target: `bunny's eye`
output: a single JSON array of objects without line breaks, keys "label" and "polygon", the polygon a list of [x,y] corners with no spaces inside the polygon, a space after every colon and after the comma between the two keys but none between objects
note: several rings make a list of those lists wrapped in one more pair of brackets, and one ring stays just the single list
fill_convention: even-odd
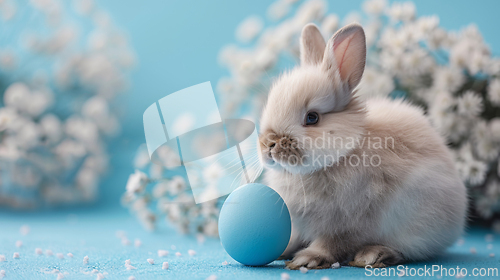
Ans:
[{"label": "bunny's eye", "polygon": [[316,112],[308,112],[305,119],[305,125],[313,125],[317,123],[318,123],[319,119],[319,114]]}]

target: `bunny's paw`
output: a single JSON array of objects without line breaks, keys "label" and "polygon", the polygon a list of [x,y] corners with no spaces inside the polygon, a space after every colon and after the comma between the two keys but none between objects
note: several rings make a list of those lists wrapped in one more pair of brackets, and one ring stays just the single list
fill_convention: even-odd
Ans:
[{"label": "bunny's paw", "polygon": [[353,261],[349,262],[349,266],[363,267],[370,266],[373,268],[379,268],[396,265],[404,261],[402,254],[388,247],[380,245],[373,246],[367,246],[361,249],[356,255]]},{"label": "bunny's paw", "polygon": [[335,261],[327,252],[322,252],[315,249],[307,248],[296,253],[295,257],[290,261],[286,262],[286,267],[292,270],[297,270],[302,267],[306,267],[308,269],[323,269],[330,268]]}]

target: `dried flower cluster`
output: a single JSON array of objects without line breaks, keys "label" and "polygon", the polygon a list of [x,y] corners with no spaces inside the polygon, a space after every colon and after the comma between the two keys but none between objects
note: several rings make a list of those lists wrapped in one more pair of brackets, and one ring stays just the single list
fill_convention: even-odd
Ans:
[{"label": "dried flower cluster", "polygon": [[[229,70],[229,76],[220,79],[217,86],[217,92],[221,100],[223,115],[239,117],[248,116],[252,119],[258,119],[273,78],[285,69],[299,63],[299,37],[303,26],[310,22],[316,23],[326,39],[330,38],[339,27],[356,21],[363,25],[367,38],[368,56],[367,65],[357,94],[362,98],[387,97],[405,98],[425,109],[433,125],[447,140],[456,158],[457,168],[469,189],[475,211],[481,218],[493,221],[500,212],[500,167],[498,163],[500,147],[500,59],[492,56],[478,29],[473,24],[455,33],[440,27],[438,16],[417,16],[416,7],[412,2],[396,2],[389,5],[386,0],[368,0],[363,4],[362,13],[352,12],[342,20],[335,14],[328,13],[326,0],[311,0],[300,3],[290,0],[278,0],[269,6],[266,21],[257,16],[250,16],[237,27],[236,36],[239,44],[228,45],[221,50],[219,60],[221,64]],[[199,209],[204,205],[184,204],[182,199],[172,198],[170,202],[183,204],[175,206],[176,210],[164,208],[159,212],[167,213],[175,224],[183,226],[201,217]],[[174,184],[175,180],[184,181],[179,176],[174,180],[167,179],[167,184]],[[155,187],[154,191],[156,198],[160,192]],[[500,224],[500,220],[496,220],[496,229]]]},{"label": "dried flower cluster", "polygon": [[119,94],[125,90],[127,85],[127,70],[134,64],[134,56],[124,34],[114,26],[107,14],[98,8],[92,0],[81,0],[69,2],[54,0],[39,0],[21,1],[5,0],[0,2],[0,124],[0,205],[18,208],[31,208],[45,205],[66,204],[91,201],[96,197],[99,180],[108,165],[106,141],[121,130],[113,100]]}]

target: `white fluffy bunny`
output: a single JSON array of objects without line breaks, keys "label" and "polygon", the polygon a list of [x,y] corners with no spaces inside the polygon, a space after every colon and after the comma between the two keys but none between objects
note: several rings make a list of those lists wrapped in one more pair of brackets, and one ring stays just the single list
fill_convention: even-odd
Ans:
[{"label": "white fluffy bunny", "polygon": [[357,86],[363,74],[366,57],[366,47],[364,31],[360,25],[352,24],[340,29],[326,44],[316,25],[310,24],[304,27],[301,37],[301,62],[299,66],[281,76],[272,87],[260,122],[259,157],[267,169],[265,182],[281,195],[289,208],[293,223],[291,240],[282,258],[293,259],[286,264],[289,269],[308,268],[329,268],[334,262],[349,262],[353,266],[383,267],[433,257],[455,242],[464,228],[467,205],[466,190],[457,173],[452,157],[443,140],[432,127],[422,110],[403,101],[376,99],[363,102],[355,96]]}]

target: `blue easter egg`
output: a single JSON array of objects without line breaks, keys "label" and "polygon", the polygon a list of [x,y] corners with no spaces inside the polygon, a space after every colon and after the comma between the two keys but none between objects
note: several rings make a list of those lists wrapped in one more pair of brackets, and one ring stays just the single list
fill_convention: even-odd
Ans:
[{"label": "blue easter egg", "polygon": [[283,253],[287,246],[291,235],[291,221],[288,209],[284,201],[276,191],[269,187],[262,184],[253,183],[241,186],[230,194],[224,203],[221,210],[219,220],[219,232],[221,243],[228,254],[235,260],[243,264],[253,266],[258,266],[265,265],[275,260]]}]

